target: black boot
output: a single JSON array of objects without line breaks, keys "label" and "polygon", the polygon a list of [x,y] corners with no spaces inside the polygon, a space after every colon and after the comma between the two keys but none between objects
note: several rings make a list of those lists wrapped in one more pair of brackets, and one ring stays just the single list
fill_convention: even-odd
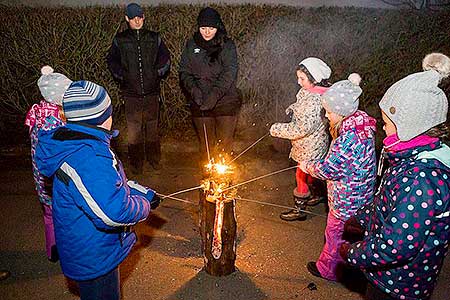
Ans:
[{"label": "black boot", "polygon": [[129,144],[128,147],[128,158],[130,169],[133,175],[141,175],[143,172],[144,150],[144,145],[142,144]]},{"label": "black boot", "polygon": [[305,199],[296,197],[294,195],[294,208],[289,211],[281,213],[280,216],[281,219],[287,221],[294,221],[299,220],[297,221],[302,221],[306,220],[307,216],[305,212],[304,211],[306,208]]},{"label": "black boot", "polygon": [[160,170],[161,168],[160,159],[161,161],[161,146],[159,141],[154,141],[152,142],[146,142],[145,149],[145,153],[146,159],[155,171],[156,170]]},{"label": "black boot", "polygon": [[3,280],[7,279],[10,275],[10,272],[6,270],[0,270],[0,281]]}]

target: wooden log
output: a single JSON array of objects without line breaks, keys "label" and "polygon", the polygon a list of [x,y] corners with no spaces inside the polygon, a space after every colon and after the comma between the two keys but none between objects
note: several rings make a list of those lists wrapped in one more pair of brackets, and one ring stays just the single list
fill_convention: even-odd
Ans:
[{"label": "wooden log", "polygon": [[235,199],[218,199],[214,202],[207,200],[206,192],[200,190],[199,220],[200,222],[200,232],[202,240],[202,252],[204,259],[204,268],[207,273],[213,276],[225,276],[235,272],[236,246],[236,234]]}]

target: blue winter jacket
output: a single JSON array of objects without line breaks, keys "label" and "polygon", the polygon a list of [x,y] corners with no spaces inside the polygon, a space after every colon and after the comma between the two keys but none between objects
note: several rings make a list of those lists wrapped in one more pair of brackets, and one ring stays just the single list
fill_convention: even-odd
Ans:
[{"label": "blue winter jacket", "polygon": [[53,214],[56,242],[62,269],[65,275],[77,281],[94,279],[109,272],[118,266],[127,256],[136,240],[136,234],[129,230],[129,226],[146,219],[150,211],[150,203],[155,193],[149,189],[133,184],[134,188],[129,186],[120,161],[110,148],[110,143],[113,133],[100,128],[87,125],[68,123],[67,125],[50,131],[40,131],[38,137],[39,141],[36,151],[36,161],[39,169],[45,177],[54,177],[53,190]]},{"label": "blue winter jacket", "polygon": [[386,293],[397,299],[414,300],[429,299],[434,287],[449,246],[450,232],[450,148],[437,142],[429,145],[392,153],[388,153],[389,167],[384,174],[380,188],[375,197],[374,202],[369,204],[358,211],[356,218],[365,229],[365,236],[363,241],[353,244],[348,253],[348,262],[363,269],[368,280]]}]

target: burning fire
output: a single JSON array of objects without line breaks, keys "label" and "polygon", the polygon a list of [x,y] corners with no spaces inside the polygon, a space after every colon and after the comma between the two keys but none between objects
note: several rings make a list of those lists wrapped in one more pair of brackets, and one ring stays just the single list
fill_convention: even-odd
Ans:
[{"label": "burning fire", "polygon": [[219,162],[216,163],[212,158],[205,166],[208,176],[203,182],[202,185],[207,202],[214,202],[216,206],[213,235],[214,233],[211,252],[214,258],[216,259],[220,258],[222,251],[222,232],[223,220],[224,202],[233,201],[236,195],[236,189],[230,189],[224,190],[230,186],[232,182],[233,168],[232,166],[226,163],[224,157],[219,157]]},{"label": "burning fire", "polygon": [[232,179],[232,175],[234,174],[233,167],[225,162],[224,157],[219,157],[219,162],[216,163],[213,157],[205,166],[208,177],[203,181],[202,185],[205,192],[207,196],[207,200],[212,202],[233,198],[235,195],[235,190],[227,190],[225,193],[223,190],[231,185]]}]

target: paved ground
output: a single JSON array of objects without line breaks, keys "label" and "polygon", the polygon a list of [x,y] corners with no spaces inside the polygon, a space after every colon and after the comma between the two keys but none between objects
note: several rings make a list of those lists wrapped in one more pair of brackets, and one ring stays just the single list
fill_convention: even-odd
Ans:
[{"label": "paved ground", "polygon": [[[363,299],[360,295],[337,283],[331,283],[309,275],[305,267],[306,263],[317,258],[323,244],[324,217],[312,216],[305,222],[286,223],[277,218],[282,209],[239,201],[236,210],[238,222],[237,273],[221,278],[212,277],[202,271],[203,261],[200,251],[200,241],[197,224],[197,206],[170,200],[166,200],[148,220],[136,227],[140,241],[120,268],[124,300],[159,299],[319,299]],[[34,192],[27,150],[13,149],[0,156],[1,199],[0,256],[0,268],[7,268],[13,273],[10,278],[0,283],[0,300],[30,299],[78,299],[75,286],[62,275],[59,265],[48,262],[44,254],[43,229],[40,207]],[[197,186],[200,178],[193,144],[164,143],[164,169],[155,173],[147,172],[139,179],[162,193],[168,194],[184,188]],[[291,205],[291,193],[294,183],[293,171],[289,171],[242,187],[238,192],[242,197],[284,205]],[[273,152],[267,144],[262,143],[240,158],[236,182],[284,168],[289,164],[285,154]],[[447,290],[450,284],[450,264],[448,258],[432,300],[448,299]],[[190,192],[179,196],[193,202],[198,201],[198,193]],[[324,205],[319,205],[312,210],[318,214],[325,214]],[[305,287],[313,281],[318,289],[312,292]],[[243,149],[253,141],[240,141],[240,148]],[[349,283],[360,289],[357,278],[353,278]]]}]

